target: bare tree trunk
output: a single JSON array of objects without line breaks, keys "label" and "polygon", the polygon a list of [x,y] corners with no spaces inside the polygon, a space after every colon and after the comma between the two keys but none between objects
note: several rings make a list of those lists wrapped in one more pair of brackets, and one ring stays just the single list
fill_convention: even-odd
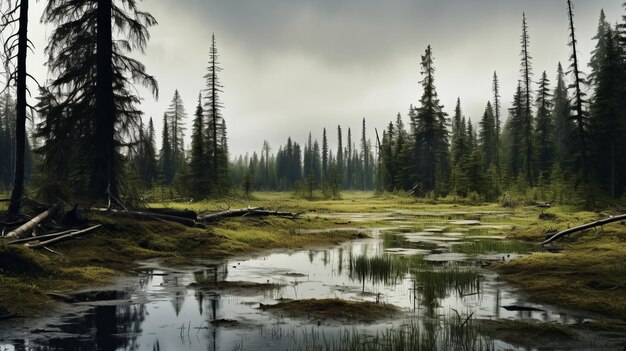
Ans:
[{"label": "bare tree trunk", "polygon": [[10,205],[7,212],[14,214],[19,212],[21,205],[21,199],[23,195],[24,180],[25,158],[26,132],[26,110],[27,106],[26,97],[26,81],[27,77],[26,66],[26,62],[28,46],[28,38],[27,34],[28,24],[28,12],[29,0],[21,0],[19,6],[20,6],[17,61],[17,111],[16,115],[15,158],[14,179]]},{"label": "bare tree trunk", "polygon": [[113,88],[112,39],[112,0],[98,0],[97,5],[97,32],[96,65],[96,112],[94,149],[96,153],[93,158],[92,171],[89,187],[90,195],[95,198],[103,198],[107,192],[116,197],[118,196],[118,187],[115,136],[115,112]]}]

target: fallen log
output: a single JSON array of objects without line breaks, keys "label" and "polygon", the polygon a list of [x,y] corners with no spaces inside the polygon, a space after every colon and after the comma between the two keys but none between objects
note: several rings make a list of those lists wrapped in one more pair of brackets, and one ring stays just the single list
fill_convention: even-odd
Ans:
[{"label": "fallen log", "polygon": [[126,217],[130,217],[141,220],[159,220],[179,223],[191,227],[195,226],[196,221],[192,219],[164,214],[152,213],[153,212],[131,211],[124,211],[114,210],[103,208],[92,208],[91,211],[100,213],[105,214]]},{"label": "fallen log", "polygon": [[626,214],[617,216],[606,218],[582,225],[564,230],[553,235],[546,240],[541,243],[544,245],[559,239],[567,235],[587,229],[618,221],[626,220]]},{"label": "fallen log", "polygon": [[31,244],[26,244],[27,247],[35,249],[47,246],[56,243],[67,240],[71,238],[77,237],[77,236],[89,233],[101,227],[103,225],[96,225],[91,227],[71,233],[54,238],[46,241],[40,242],[36,244],[30,245]]},{"label": "fallen log", "polygon": [[239,217],[244,215],[254,210],[262,210],[262,207],[249,208],[245,208],[236,210],[228,210],[212,213],[199,217],[198,220],[203,222],[219,220],[223,218],[235,217]]},{"label": "fallen log", "polygon": [[69,230],[56,233],[52,233],[44,235],[35,236],[21,239],[18,239],[7,242],[8,245],[16,244],[25,243],[39,240],[40,241],[43,239],[49,239],[73,233],[79,231],[78,229],[71,229],[73,230]]},{"label": "fallen log", "polygon": [[276,216],[281,217],[294,218],[299,216],[299,213],[286,212],[274,211],[258,210],[254,210],[256,211],[251,211],[251,213],[247,215],[260,216]]},{"label": "fallen log", "polygon": [[60,211],[62,205],[59,203],[56,204],[32,219],[23,225],[12,231],[7,234],[6,238],[12,239],[10,238],[20,239],[26,236],[40,223],[49,217],[53,216]]},{"label": "fallen log", "polygon": [[178,217],[187,218],[195,221],[198,219],[198,215],[195,211],[187,210],[180,210],[168,208],[146,208],[145,210],[146,212],[160,214],[173,216]]},{"label": "fallen log", "polygon": [[247,208],[235,210],[229,210],[212,213],[199,217],[199,221],[205,222],[218,221],[225,218],[239,217],[254,216],[273,216],[294,218],[298,216],[298,213],[271,211],[265,210],[259,206],[255,208]]},{"label": "fallen log", "polygon": [[235,217],[239,217],[245,215],[250,212],[254,210],[262,210],[262,207],[256,207],[254,208],[246,208],[234,210],[228,210],[212,213],[199,217],[199,221],[205,222],[219,220],[225,218]]}]

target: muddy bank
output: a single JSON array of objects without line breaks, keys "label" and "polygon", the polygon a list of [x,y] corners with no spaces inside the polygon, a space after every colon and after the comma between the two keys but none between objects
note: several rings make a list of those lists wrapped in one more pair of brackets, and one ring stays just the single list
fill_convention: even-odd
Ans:
[{"label": "muddy bank", "polygon": [[[542,252],[519,258],[493,267],[503,280],[522,288],[532,300],[551,303],[568,308],[588,311],[597,314],[598,318],[616,318],[626,321],[626,249],[626,226],[622,223],[615,223],[596,229],[574,234],[546,248],[551,251]],[[544,227],[563,228],[564,224],[557,219],[537,227],[532,239],[540,242],[545,236]],[[526,237],[530,233],[524,230],[522,235]],[[517,231],[510,233],[515,237]]]},{"label": "muddy bank", "polygon": [[55,253],[30,249],[15,245],[8,245],[0,237],[0,306],[4,306],[7,311],[3,315],[9,317],[34,317],[43,316],[56,307],[48,293],[53,292],[65,293],[73,290],[106,286],[137,268],[137,261],[158,258],[169,265],[192,264],[196,259],[207,258],[213,259],[277,249],[296,249],[335,245],[345,241],[363,237],[362,233],[353,230],[306,233],[300,233],[301,230],[330,226],[330,220],[310,218],[296,221],[279,218],[255,219],[235,219],[214,225],[209,228],[200,227],[192,228],[173,223],[143,221],[95,216],[92,223],[102,224],[102,228],[90,236],[54,245]]}]

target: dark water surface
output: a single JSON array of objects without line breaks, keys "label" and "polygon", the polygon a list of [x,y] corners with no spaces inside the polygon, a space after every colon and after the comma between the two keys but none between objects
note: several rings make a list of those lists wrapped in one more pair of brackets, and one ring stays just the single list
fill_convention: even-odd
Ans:
[{"label": "dark water surface", "polygon": [[[475,319],[530,320],[558,324],[580,324],[589,321],[590,317],[548,306],[529,303],[517,290],[498,280],[498,276],[483,267],[538,249],[522,243],[505,240],[474,223],[444,221],[441,226],[422,227],[417,230],[409,227],[371,230],[372,238],[345,243],[336,247],[271,254],[216,262],[200,262],[194,267],[170,269],[162,267],[156,262],[145,262],[143,268],[120,288],[105,293],[76,296],[76,311],[35,330],[25,321],[0,323],[0,350],[318,350],[350,348],[350,345],[371,343],[371,349],[387,349],[383,345],[411,333],[415,349],[534,349],[530,347],[519,347],[481,335],[471,325]],[[318,320],[304,315],[300,318],[291,318],[259,308],[263,304],[274,304],[280,301],[311,298],[334,298],[392,304],[402,309],[402,315],[370,324],[341,320]],[[615,346],[601,336],[590,336],[583,342],[547,345],[545,349],[610,349]]]}]

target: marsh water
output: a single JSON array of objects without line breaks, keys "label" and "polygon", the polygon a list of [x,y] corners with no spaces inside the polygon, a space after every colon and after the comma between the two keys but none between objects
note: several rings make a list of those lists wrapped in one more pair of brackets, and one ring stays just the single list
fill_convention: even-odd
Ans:
[{"label": "marsh water", "polygon": [[[347,242],[337,246],[289,252],[277,252],[218,261],[201,261],[191,267],[171,269],[163,267],[158,261],[142,262],[142,268],[114,289],[75,295],[71,304],[76,310],[35,329],[27,322],[0,324],[0,350],[271,350],[386,349],[400,343],[410,343],[414,349],[462,349],[466,350],[533,349],[527,345],[515,345],[481,334],[475,320],[529,320],[552,324],[582,324],[591,320],[589,316],[544,305],[529,303],[520,292],[500,280],[487,266],[536,251],[539,247],[505,239],[501,234],[507,227],[507,214],[498,213],[437,215],[396,212],[382,215],[353,214],[329,215],[351,221],[357,227],[360,220],[384,219],[390,227],[358,230],[369,234],[368,238]],[[286,300],[336,298],[353,301],[366,301],[397,306],[401,312],[374,322],[351,318],[314,318],[308,315],[290,316],[263,308]],[[611,349],[612,344],[600,335],[587,335],[584,341],[547,343],[543,349]],[[293,235],[308,235],[302,232]]]}]

